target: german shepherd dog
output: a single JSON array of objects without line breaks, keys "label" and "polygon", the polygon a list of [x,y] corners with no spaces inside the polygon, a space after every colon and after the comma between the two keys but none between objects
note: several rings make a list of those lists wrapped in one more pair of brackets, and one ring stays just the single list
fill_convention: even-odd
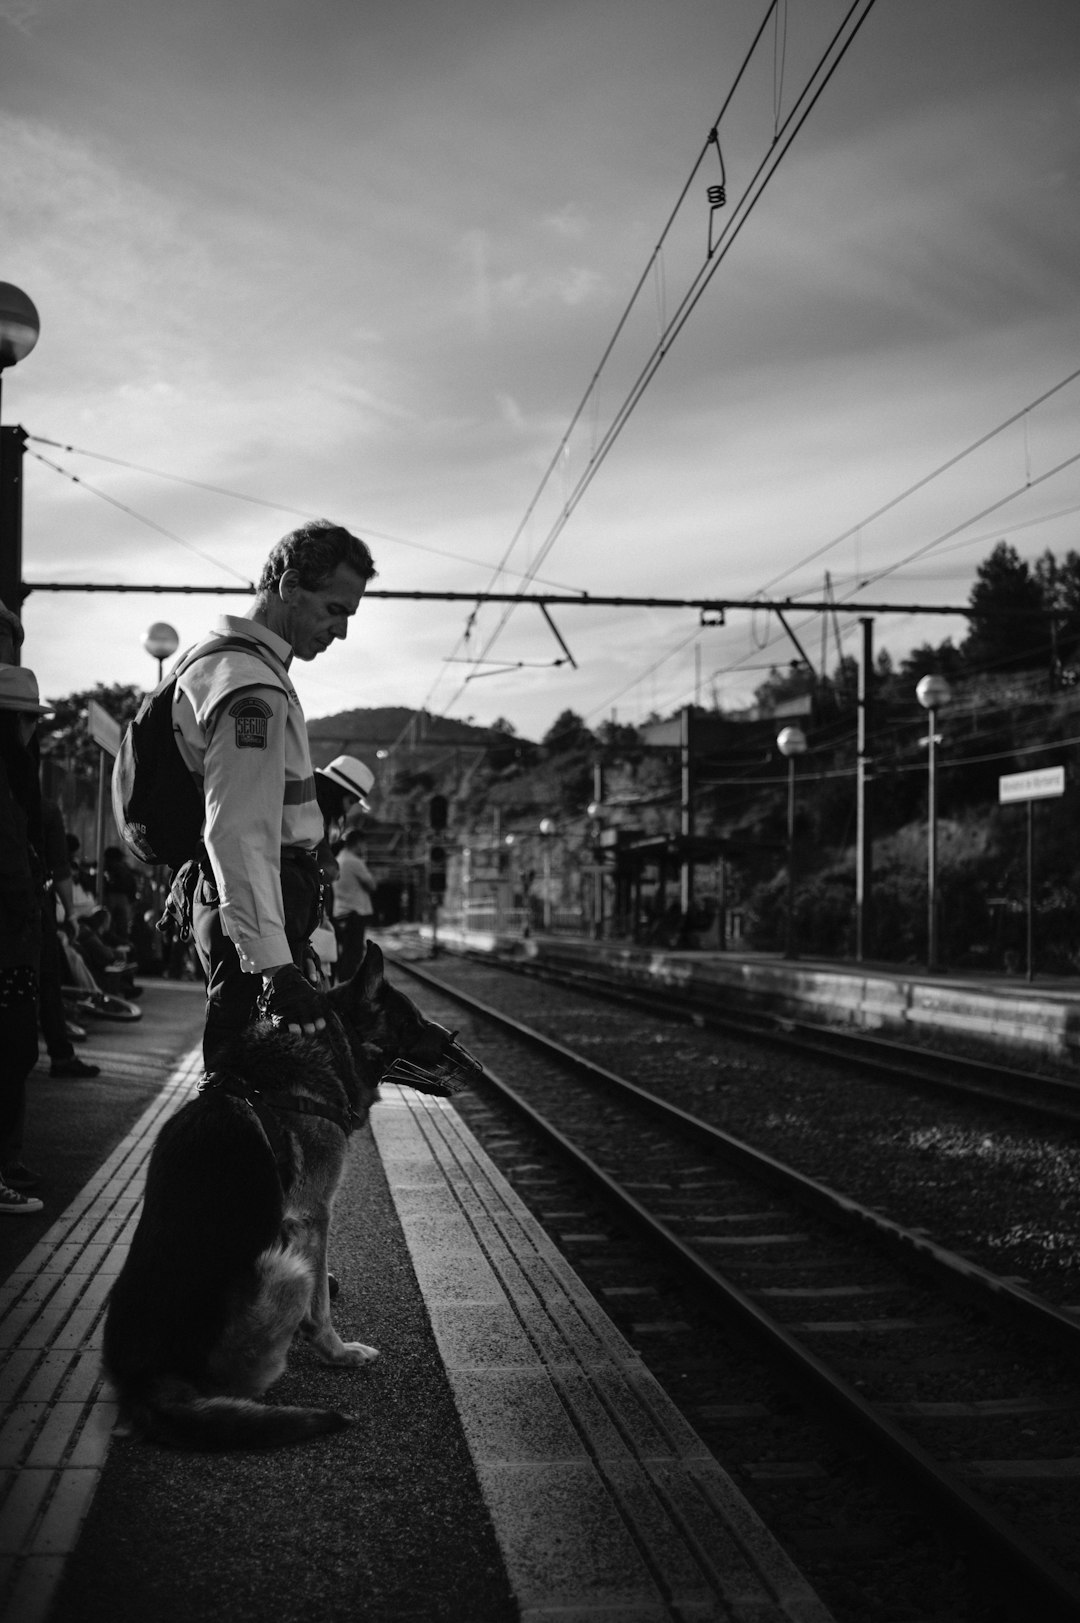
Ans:
[{"label": "german shepherd dog", "polygon": [[365,1123],[380,1080],[396,1081],[446,1097],[480,1071],[480,1066],[446,1029],[426,1019],[407,996],[384,980],[382,951],[371,942],[355,977],[327,992],[327,1030],[314,1038],[291,1034],[265,1019],[244,1031],[192,1099],[160,1130],[148,1164],[143,1209],[125,1262],[110,1294],[104,1333],[104,1371],[118,1393],[121,1422],[146,1441],[189,1449],[270,1448],[341,1429],[352,1420],[337,1410],[266,1405],[255,1400],[283,1373],[290,1344],[299,1329],[324,1363],[345,1367],[361,1366],[378,1355],[362,1342],[343,1343],[331,1322],[327,1270],[327,1246],[333,1200],[344,1169],[350,1132]]}]

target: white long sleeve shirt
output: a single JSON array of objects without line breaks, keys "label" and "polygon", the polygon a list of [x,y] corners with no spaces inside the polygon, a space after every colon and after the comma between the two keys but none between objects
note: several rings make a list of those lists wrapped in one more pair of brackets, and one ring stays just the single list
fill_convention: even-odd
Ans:
[{"label": "white long sleeve shirt", "polygon": [[338,852],[339,876],[333,885],[334,897],[334,917],[340,917],[352,912],[368,918],[374,911],[372,898],[376,887],[374,877],[364,860],[347,848]]},{"label": "white long sleeve shirt", "polygon": [[285,929],[280,880],[281,851],[286,845],[315,850],[323,831],[302,708],[286,672],[293,651],[286,641],[251,619],[224,615],[211,635],[236,636],[266,647],[270,661],[255,650],[226,650],[194,662],[177,680],[173,711],[178,747],[203,794],[205,807],[203,837],[219,893],[223,928],[236,947],[244,972],[256,973],[292,959]]}]

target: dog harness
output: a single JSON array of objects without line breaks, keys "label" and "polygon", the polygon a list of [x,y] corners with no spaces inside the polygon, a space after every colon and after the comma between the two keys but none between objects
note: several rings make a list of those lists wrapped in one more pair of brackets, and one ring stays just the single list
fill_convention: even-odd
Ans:
[{"label": "dog harness", "polygon": [[283,1194],[287,1193],[293,1181],[293,1165],[290,1142],[280,1117],[282,1113],[323,1117],[337,1126],[348,1138],[359,1123],[359,1118],[354,1112],[323,1102],[263,1092],[252,1083],[227,1071],[215,1071],[204,1078],[199,1087],[199,1093],[222,1092],[244,1104],[250,1109],[264,1132],[272,1152]]}]

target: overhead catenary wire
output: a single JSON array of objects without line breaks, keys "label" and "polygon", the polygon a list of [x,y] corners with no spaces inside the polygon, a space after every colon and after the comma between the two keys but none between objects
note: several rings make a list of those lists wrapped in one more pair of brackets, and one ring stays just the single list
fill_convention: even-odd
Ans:
[{"label": "overhead catenary wire", "polygon": [[[844,542],[850,539],[979,450],[1020,421],[1026,421],[1028,414],[1080,379],[1080,368],[1076,368],[1044,392],[900,492],[874,511],[827,542],[822,544],[764,583],[759,590],[763,594]],[[1022,488],[1028,489],[1029,479]]]},{"label": "overhead catenary wire", "polygon": [[[737,203],[716,252],[705,259],[600,442],[533,560],[532,569],[539,569],[609,453],[664,357],[670,350],[767,185],[872,8],[876,0],[853,0]],[[767,11],[667,223],[579,405],[502,559],[505,563],[538,504],[621,332],[723,117],[777,6],[774,0]],[[504,613],[480,650],[480,657],[487,657],[514,610],[510,607]],[[463,683],[444,708],[444,713],[450,709],[465,688]]]},{"label": "overhead catenary wire", "polygon": [[[814,68],[787,118],[736,204],[713,258],[705,260],[618,410],[594,454],[537,553],[535,565],[542,563],[563,531],[672,346],[689,319],[805,121],[816,104],[876,0],[854,0]],[[483,649],[486,654],[509,617],[506,612]]]},{"label": "overhead catenary wire", "polygon": [[533,515],[544,490],[554,474],[578,424],[590,401],[615,348],[646,285],[711,145],[714,133],[727,110],[757,48],[779,0],[770,0],[766,11],[740,66],[722,106],[702,146],[654,247],[634,287],[563,435],[542,474],[539,484],[491,577],[489,588],[498,580]]},{"label": "overhead catenary wire", "polygon": [[218,558],[202,551],[173,532],[62,467],[37,451],[28,450],[28,454],[71,482],[137,520],[186,550],[230,574],[243,583],[246,589],[254,590],[254,584],[249,578],[238,572]]},{"label": "overhead catenary wire", "polygon": [[[109,454],[57,441],[42,435],[28,433],[27,438],[30,443],[49,446],[73,455],[84,456],[153,477],[287,514],[310,521],[322,519],[325,515],[175,473],[151,467]],[[364,537],[387,542],[479,568],[487,567],[486,561],[382,531],[357,522],[356,527]],[[74,482],[110,501],[114,500],[39,454],[31,451],[37,459]],[[530,577],[563,591],[575,592],[578,588],[535,575]],[[161,530],[167,537],[192,550],[191,544],[167,530]],[[126,510],[150,526],[154,523],[130,508]],[[522,571],[508,569],[507,572],[523,579],[527,578]]]},{"label": "overhead catenary wire", "polygon": [[867,577],[843,601],[848,604],[858,593],[952,539],[972,524],[977,523],[1017,498],[1080,462],[1080,451],[1061,461],[1034,479],[1026,477],[1024,483],[935,539],[922,545],[901,559]]},{"label": "overhead catenary wire", "polygon": [[[858,598],[860,593],[921,557],[952,541],[965,530],[1080,462],[1080,453],[1074,453],[1034,478],[1026,468],[1024,481],[999,498],[888,566],[857,580],[847,588],[837,602],[852,609],[878,607],[870,604],[859,605]],[[1041,404],[1080,376],[1079,368],[1022,410],[1013,414],[1002,423],[879,509],[875,517],[887,511],[953,466],[964,457],[987,443],[1006,428],[1025,418],[1027,412],[1035,405]],[[744,661],[752,656],[749,650],[746,655],[709,673],[709,681],[744,668]],[[760,652],[781,639],[766,631],[764,642],[760,640],[752,628],[753,652]],[[637,683],[635,679],[597,707],[592,713],[621,696]],[[759,590],[763,593],[792,573],[794,569],[784,572]],[[894,613],[903,614],[913,612],[904,605],[895,605]],[[859,524],[836,540],[843,540],[860,529]],[[1075,508],[1065,508],[1058,516],[1067,516]],[[675,647],[666,658],[674,657],[681,649]],[[659,665],[652,665],[644,675],[652,674]],[[798,630],[811,622],[801,621]],[[1045,520],[1036,519],[1028,522],[1035,524]]]},{"label": "overhead catenary wire", "polygon": [[[1080,736],[993,752],[978,756],[950,757],[946,755],[937,757],[936,765],[939,770],[961,769],[976,765],[991,764],[1033,754],[1057,751],[1080,743]],[[710,776],[706,779],[708,787],[781,787],[787,783],[785,774],[760,777],[718,778]],[[829,768],[817,768],[812,774],[815,781],[828,781],[851,778],[857,775],[858,767],[853,765],[849,767]],[[891,762],[879,775],[888,775],[914,773],[926,774],[926,762]],[[803,759],[810,762],[814,753],[811,749]]]}]

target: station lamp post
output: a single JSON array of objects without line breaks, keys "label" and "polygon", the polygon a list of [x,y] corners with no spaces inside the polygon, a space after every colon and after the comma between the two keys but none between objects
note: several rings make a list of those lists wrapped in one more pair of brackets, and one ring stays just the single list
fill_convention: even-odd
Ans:
[{"label": "station lamp post", "polygon": [[550,931],[552,918],[551,883],[551,842],[557,831],[555,820],[545,816],[540,822],[539,831],[542,838],[544,895],[543,900],[543,924],[545,931]]},{"label": "station lamp post", "polygon": [[787,896],[785,958],[795,957],[795,771],[797,757],[805,753],[807,749],[807,739],[801,728],[793,725],[781,730],[776,741],[778,750],[788,761],[787,838]]},{"label": "station lamp post", "polygon": [[510,928],[510,917],[514,911],[515,881],[513,855],[516,837],[512,831],[500,835],[500,843],[497,848],[496,921],[496,930],[500,931]]},{"label": "station lamp post", "polygon": [[[20,427],[0,427],[0,599],[14,615],[21,615],[22,599],[22,464],[26,434]],[[11,284],[0,281],[0,384],[5,370],[25,358],[35,346],[40,332],[40,320],[34,304],[22,290]],[[5,642],[3,651],[13,664],[19,662],[18,644],[9,650]]]},{"label": "station lamp post", "polygon": [[40,320],[35,305],[19,287],[0,281],[0,372],[24,359],[36,345],[40,331]]},{"label": "station lamp post", "polygon": [[142,640],[142,644],[146,652],[158,661],[158,685],[162,682],[164,660],[176,652],[179,644],[178,634],[172,626],[164,622],[154,622],[147,630]]},{"label": "station lamp post", "polygon": [[[604,806],[598,792],[597,797],[587,805],[586,814],[589,820],[590,837],[593,849],[592,886],[592,934],[594,939],[602,940],[604,932],[604,885],[602,863],[603,852],[600,844]],[[599,779],[599,766],[596,770]]]},{"label": "station lamp post", "polygon": [[938,966],[937,846],[937,793],[936,746],[939,740],[936,731],[936,711],[950,699],[950,688],[944,677],[931,673],[922,678],[916,688],[916,700],[928,713],[927,757],[928,765],[928,838],[927,885],[927,969],[933,972]]}]

